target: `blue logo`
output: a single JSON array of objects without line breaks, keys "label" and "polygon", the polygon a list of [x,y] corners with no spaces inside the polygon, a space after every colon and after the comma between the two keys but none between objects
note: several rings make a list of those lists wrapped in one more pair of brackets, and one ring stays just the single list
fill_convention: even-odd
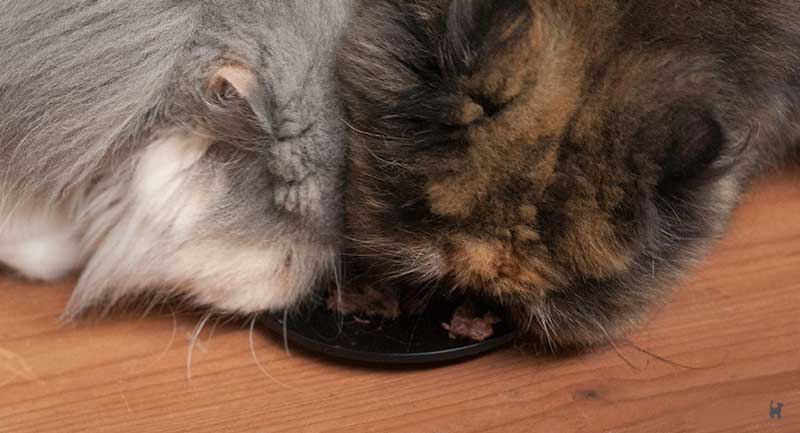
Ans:
[{"label": "blue logo", "polygon": [[773,419],[777,418],[778,419],[782,419],[782,410],[785,404],[781,402],[777,402],[777,406],[772,400],[770,403],[770,418]]}]

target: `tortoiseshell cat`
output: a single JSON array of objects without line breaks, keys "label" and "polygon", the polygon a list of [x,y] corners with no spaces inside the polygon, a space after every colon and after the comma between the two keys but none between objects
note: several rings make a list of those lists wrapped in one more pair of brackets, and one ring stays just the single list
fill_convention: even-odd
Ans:
[{"label": "tortoiseshell cat", "polygon": [[375,0],[364,3],[339,55],[339,74],[351,125],[352,162],[346,216],[354,251],[379,278],[392,277],[489,298],[508,306],[519,323],[544,340],[560,346],[599,344],[632,328],[724,227],[743,187],[755,172],[797,156],[800,120],[800,7],[795,0],[572,0]]}]

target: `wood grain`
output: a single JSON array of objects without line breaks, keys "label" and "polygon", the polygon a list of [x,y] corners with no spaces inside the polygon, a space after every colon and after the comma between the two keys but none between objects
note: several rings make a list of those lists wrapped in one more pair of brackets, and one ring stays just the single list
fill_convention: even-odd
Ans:
[{"label": "wood grain", "polygon": [[[70,284],[45,286],[0,279],[0,432],[408,432],[431,433],[494,432],[713,432],[800,432],[800,173],[765,180],[750,193],[735,218],[731,232],[647,326],[627,341],[583,355],[558,359],[533,356],[512,348],[465,364],[432,370],[378,371],[340,366],[301,353],[287,354],[280,341],[257,332],[253,339],[257,365],[249,346],[249,329],[241,324],[207,324],[194,348],[190,376],[186,365],[190,337],[200,317],[161,311],[143,318],[124,315],[70,325],[60,325],[57,318],[69,295]],[[770,400],[785,402],[782,421],[769,419]]]}]

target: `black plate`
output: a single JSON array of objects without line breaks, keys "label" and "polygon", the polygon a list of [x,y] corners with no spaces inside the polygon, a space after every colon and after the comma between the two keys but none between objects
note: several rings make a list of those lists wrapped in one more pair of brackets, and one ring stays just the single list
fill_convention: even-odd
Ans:
[{"label": "black plate", "polygon": [[266,327],[282,336],[285,331],[288,342],[308,350],[341,360],[362,363],[386,365],[417,365],[450,363],[472,358],[507,345],[513,341],[516,335],[507,319],[494,326],[495,335],[481,343],[466,339],[451,339],[441,323],[449,323],[457,306],[443,299],[434,302],[426,308],[425,313],[418,316],[402,316],[395,320],[365,316],[336,314],[323,305],[295,314],[272,313],[264,316],[263,322]]}]

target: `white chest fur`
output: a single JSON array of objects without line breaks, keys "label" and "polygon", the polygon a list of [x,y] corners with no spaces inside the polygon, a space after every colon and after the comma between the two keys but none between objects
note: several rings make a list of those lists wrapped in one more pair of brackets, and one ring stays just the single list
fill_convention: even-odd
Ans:
[{"label": "white chest fur", "polygon": [[43,280],[53,280],[61,278],[77,268],[80,263],[80,251],[77,231],[64,212],[41,209],[34,205],[17,205],[4,209],[0,207],[0,262],[29,278]]}]

